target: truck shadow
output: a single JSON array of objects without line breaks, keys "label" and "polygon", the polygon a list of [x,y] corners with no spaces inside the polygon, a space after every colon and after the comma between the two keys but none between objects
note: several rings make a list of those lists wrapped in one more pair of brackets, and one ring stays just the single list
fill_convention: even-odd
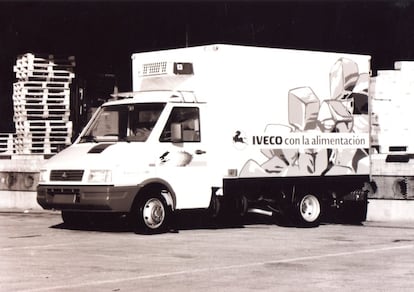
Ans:
[{"label": "truck shadow", "polygon": [[[241,229],[247,226],[258,225],[264,226],[269,225],[274,225],[282,227],[293,228],[301,227],[290,222],[277,217],[271,217],[254,214],[248,214],[242,217],[228,217],[222,216],[216,217],[212,217],[205,211],[192,210],[190,211],[177,211],[171,218],[169,227],[165,233],[178,233],[183,230],[222,229]],[[85,231],[110,232],[114,233],[121,232],[134,232],[138,234],[147,234],[136,230],[126,216],[114,216],[99,214],[90,217],[85,221],[75,225],[69,225],[62,222],[49,228]],[[362,223],[354,223],[344,222],[340,220],[335,220],[335,218],[329,218],[330,220],[321,222],[321,225],[330,224],[363,225]]]},{"label": "truck shadow", "polygon": [[75,230],[82,231],[86,231],[109,232],[131,232],[132,230],[127,221],[126,218],[121,217],[117,216],[95,216],[92,218],[88,218],[88,220],[83,221],[76,224],[68,224],[62,221],[61,223],[52,226],[49,228],[58,229]]},{"label": "truck shadow", "polygon": [[[249,225],[275,225],[287,227],[291,227],[289,225],[283,222],[279,222],[273,218],[259,216],[252,214],[243,217],[231,218],[221,216],[214,218],[202,211],[181,211],[175,213],[171,219],[167,232],[172,233],[179,233],[180,230],[218,229],[227,229],[244,228]],[[135,231],[127,217],[123,216],[95,216],[84,222],[74,225],[68,225],[63,222],[52,226],[49,228],[72,230],[87,231],[110,232],[134,232],[140,234],[142,233]]]}]

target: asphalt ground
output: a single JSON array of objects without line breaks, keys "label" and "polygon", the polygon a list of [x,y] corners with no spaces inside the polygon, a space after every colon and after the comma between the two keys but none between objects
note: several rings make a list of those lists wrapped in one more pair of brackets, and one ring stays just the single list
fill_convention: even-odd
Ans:
[{"label": "asphalt ground", "polygon": [[181,214],[175,231],[163,234],[149,235],[136,234],[121,222],[108,225],[97,225],[81,229],[68,229],[62,222],[59,212],[0,212],[0,291],[359,291],[414,291],[414,222],[366,222],[361,225],[324,224],[314,228],[302,228],[286,227],[250,218],[242,225],[230,226],[206,223],[202,214]]}]

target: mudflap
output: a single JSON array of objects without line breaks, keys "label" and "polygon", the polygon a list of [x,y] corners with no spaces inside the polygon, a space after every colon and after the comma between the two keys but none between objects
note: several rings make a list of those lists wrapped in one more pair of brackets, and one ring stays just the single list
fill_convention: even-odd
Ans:
[{"label": "mudflap", "polygon": [[357,190],[350,193],[345,196],[338,202],[336,206],[333,206],[334,209],[332,213],[331,220],[335,223],[356,224],[360,224],[365,221],[367,217],[368,203],[368,192],[361,189],[362,190]]}]

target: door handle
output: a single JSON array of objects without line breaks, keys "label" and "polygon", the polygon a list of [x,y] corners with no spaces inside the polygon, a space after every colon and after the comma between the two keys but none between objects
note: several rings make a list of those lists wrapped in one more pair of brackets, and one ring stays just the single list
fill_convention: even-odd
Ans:
[{"label": "door handle", "polygon": [[200,149],[196,150],[195,149],[195,154],[199,155],[204,154],[207,152],[203,150],[198,150]]}]

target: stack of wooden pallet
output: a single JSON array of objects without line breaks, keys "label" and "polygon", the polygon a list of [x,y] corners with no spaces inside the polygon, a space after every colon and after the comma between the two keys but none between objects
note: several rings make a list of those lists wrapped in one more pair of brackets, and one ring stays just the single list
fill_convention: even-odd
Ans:
[{"label": "stack of wooden pallet", "polygon": [[410,153],[414,153],[414,143],[412,137],[412,132],[413,126],[410,122],[412,115],[412,108],[414,105],[414,80],[413,76],[414,70],[414,62],[405,61],[403,62],[395,62],[394,66],[395,70],[382,70],[378,71],[378,75],[372,79],[371,92],[373,97],[371,102],[373,115],[372,120],[372,132],[373,140],[379,145],[380,153],[389,154],[393,152]]},{"label": "stack of wooden pallet", "polygon": [[70,120],[70,85],[74,76],[73,70],[75,65],[73,57],[65,59],[58,59],[53,56],[41,56],[28,53],[18,57],[14,70],[17,80],[13,85],[14,120],[16,129],[15,146],[15,152],[18,154],[51,154],[56,153],[71,142],[72,130],[72,123]]},{"label": "stack of wooden pallet", "polygon": [[15,134],[11,133],[0,133],[0,156],[5,155],[9,155],[13,154],[13,149],[14,149],[13,145],[13,141],[15,137]]}]

